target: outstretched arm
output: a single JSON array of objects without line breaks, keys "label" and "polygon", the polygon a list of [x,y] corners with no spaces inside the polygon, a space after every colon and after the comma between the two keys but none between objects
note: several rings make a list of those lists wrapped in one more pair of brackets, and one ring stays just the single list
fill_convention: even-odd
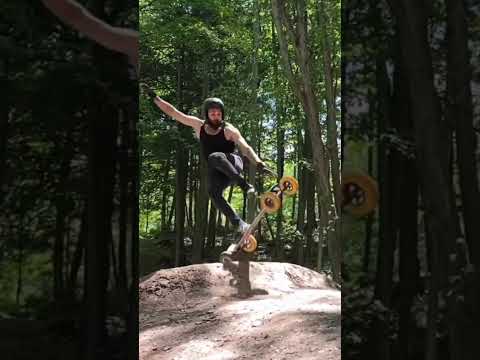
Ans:
[{"label": "outstretched arm", "polygon": [[234,141],[240,150],[242,154],[246,156],[249,160],[258,165],[265,167],[265,163],[261,160],[253,149],[246,141],[238,129],[231,125],[226,128],[226,137],[228,137],[228,140]]},{"label": "outstretched arm", "polygon": [[203,120],[200,119],[194,116],[187,115],[177,109],[172,105],[158,96],[156,94],[148,85],[142,83],[142,86],[146,92],[148,96],[152,98],[154,102],[158,107],[161,110],[166,114],[183,124],[191,127],[198,132],[200,131],[200,128],[203,124]]},{"label": "outstretched arm", "polygon": [[97,18],[87,11],[83,6],[72,0],[42,0],[45,6],[64,22],[83,34],[107,48],[124,54],[128,56],[133,64],[138,67],[138,41],[139,37],[138,32],[130,29],[115,27],[111,26]]}]

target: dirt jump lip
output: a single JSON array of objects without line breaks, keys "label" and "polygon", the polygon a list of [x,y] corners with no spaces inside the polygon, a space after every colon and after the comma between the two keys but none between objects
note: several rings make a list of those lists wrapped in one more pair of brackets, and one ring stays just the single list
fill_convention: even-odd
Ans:
[{"label": "dirt jump lip", "polygon": [[185,266],[177,268],[161,270],[144,278],[140,285],[140,359],[214,360],[241,359],[315,359],[320,358],[328,360],[340,359],[340,320],[341,300],[340,291],[331,285],[325,275],[297,265],[271,262],[252,263],[250,265],[250,277],[252,289],[257,292],[245,299],[236,298],[235,286],[229,283],[233,276],[218,263]]}]

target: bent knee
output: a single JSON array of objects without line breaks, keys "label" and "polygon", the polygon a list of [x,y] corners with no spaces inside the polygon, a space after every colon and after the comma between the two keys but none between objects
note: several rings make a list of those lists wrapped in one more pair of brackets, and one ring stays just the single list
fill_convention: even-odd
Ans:
[{"label": "bent knee", "polygon": [[215,152],[211,154],[210,154],[208,158],[208,163],[213,164],[218,164],[218,163],[223,161],[226,160],[226,156],[224,153],[220,152]]}]

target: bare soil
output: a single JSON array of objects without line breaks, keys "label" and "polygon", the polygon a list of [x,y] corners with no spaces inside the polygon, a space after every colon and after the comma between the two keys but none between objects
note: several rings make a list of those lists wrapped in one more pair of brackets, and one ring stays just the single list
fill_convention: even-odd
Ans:
[{"label": "bare soil", "polygon": [[301,266],[285,263],[263,262],[251,262],[249,275],[251,291],[249,296],[242,296],[232,274],[219,263],[196,265],[157,271],[141,280],[140,288],[140,360],[171,360],[284,359],[308,359],[339,360],[341,356],[340,347],[340,316],[341,298],[340,291],[330,284],[326,276]]}]

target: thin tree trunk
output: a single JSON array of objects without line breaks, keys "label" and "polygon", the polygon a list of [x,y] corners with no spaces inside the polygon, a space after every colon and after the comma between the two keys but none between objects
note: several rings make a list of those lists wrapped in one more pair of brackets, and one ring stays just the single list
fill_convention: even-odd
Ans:
[{"label": "thin tree trunk", "polygon": [[128,297],[127,262],[127,250],[128,236],[127,232],[128,210],[130,206],[129,197],[129,148],[131,147],[130,140],[130,119],[128,118],[129,112],[122,109],[119,113],[121,117],[121,142],[120,146],[119,183],[120,200],[119,213],[119,229],[118,252],[118,286],[127,301]]},{"label": "thin tree trunk", "polygon": [[185,222],[185,211],[186,189],[186,156],[184,147],[177,144],[176,155],[176,203],[175,207],[176,211],[175,216],[175,230],[176,234],[175,243],[175,268],[184,265],[184,244]]},{"label": "thin tree trunk", "polygon": [[[251,132],[252,136],[251,140],[253,149],[258,148],[259,144],[259,139],[258,134],[260,130],[259,127],[259,119],[256,123],[253,119],[258,118],[257,114],[259,113],[258,108],[257,101],[259,82],[258,53],[260,48],[261,34],[260,12],[258,0],[253,0],[253,15],[255,19],[253,23],[254,37],[254,47],[252,63],[252,83],[251,87],[252,91],[252,107],[251,105],[252,113],[252,130]],[[250,223],[254,220],[257,212],[257,199],[253,197],[247,198],[247,222]],[[249,161],[248,172],[248,176],[250,184],[256,184],[256,165],[253,161]],[[262,226],[259,224],[258,229]]]},{"label": "thin tree trunk", "polygon": [[[0,108],[0,169],[3,169],[0,172],[0,188],[2,187],[4,179],[6,166],[7,150],[7,141],[9,134],[9,122],[11,115],[11,108],[9,92],[10,90],[8,84],[10,84],[10,81],[7,76],[0,76],[0,95],[2,99],[3,104]],[[5,71],[4,74],[8,74],[9,68],[8,60],[4,58],[5,59],[0,59],[0,67]]]},{"label": "thin tree trunk", "polygon": [[[311,58],[307,42],[307,27],[306,22],[307,16],[305,0],[296,1],[295,27],[290,21],[286,13],[285,4],[279,0],[272,0],[273,15],[279,40],[282,63],[287,77],[297,97],[302,103],[307,118],[313,154],[313,161],[315,172],[315,178],[319,194],[319,201],[321,205],[321,215],[328,219],[327,224],[331,222],[337,223],[339,219],[331,218],[329,211],[334,205],[332,194],[329,184],[329,176],[328,155],[321,137],[321,130],[318,118],[318,106],[313,83]],[[340,281],[341,247],[337,234],[331,233],[328,237],[333,277],[336,281]],[[301,72],[302,77],[296,77],[292,69],[288,48],[287,35],[290,39],[290,43],[295,44],[296,62]],[[338,229],[335,224],[331,229]]]},{"label": "thin tree trunk", "polygon": [[[230,204],[233,196],[233,191],[234,187],[232,186],[230,186],[227,200]],[[225,223],[225,234],[227,234],[229,230],[230,224],[228,220],[226,218]]]},{"label": "thin tree trunk", "polygon": [[[184,265],[185,258],[184,251],[185,216],[186,195],[188,151],[187,154],[181,141],[178,141],[176,147],[176,182],[175,191],[176,195],[175,230],[176,235],[175,242],[175,268]],[[181,110],[183,102],[183,82],[185,62],[183,49],[180,49],[178,55],[177,70],[177,105]],[[182,136],[184,133],[183,125],[176,123]]]},{"label": "thin tree trunk", "polygon": [[327,27],[330,13],[328,13],[326,7],[332,4],[323,0],[317,2],[320,32],[322,35],[322,46],[323,68],[325,87],[325,99],[327,107],[327,147],[330,160],[333,187],[335,196],[336,214],[340,213],[339,209],[341,200],[340,185],[340,167],[338,143],[338,136],[334,86],[335,88],[334,71],[332,62],[332,44]]},{"label": "thin tree trunk", "polygon": [[195,157],[193,151],[190,156],[189,177],[189,181],[188,192],[189,196],[188,207],[188,215],[190,231],[193,231],[194,227],[193,213],[194,203],[194,190],[193,192],[195,180],[194,182],[195,166],[194,168]]},{"label": "thin tree trunk", "polygon": [[[106,295],[110,267],[108,251],[112,238],[112,220],[116,141],[118,128],[117,112],[109,106],[98,108],[98,95],[92,102],[89,121],[89,147],[88,170],[89,176],[88,205],[88,233],[85,256],[85,298],[86,310],[89,316],[85,318],[86,322],[85,332],[86,344],[84,358],[94,360],[103,358],[103,354],[98,350],[105,345],[106,333],[105,325],[106,313]],[[100,63],[104,56],[103,49],[95,48],[99,52],[96,57]]]},{"label": "thin tree trunk", "polygon": [[[472,73],[470,61],[469,40],[465,2],[458,0],[451,0],[446,2],[447,11],[447,91],[448,95],[447,116],[450,124],[454,125],[461,193],[462,213],[469,258],[460,267],[466,266],[469,262],[474,264],[475,272],[473,276],[476,280],[471,283],[471,291],[466,284],[465,302],[458,302],[455,295],[449,297],[450,349],[451,359],[472,360],[476,357],[477,341],[480,328],[480,312],[477,307],[480,300],[480,270],[480,247],[478,243],[480,236],[480,223],[478,219],[480,212],[480,193],[478,187],[478,171],[476,161],[476,138],[473,125],[473,107],[471,89]],[[455,276],[464,271],[463,269],[452,269],[450,275]]]},{"label": "thin tree trunk", "polygon": [[[418,202],[419,197],[415,164],[415,160],[407,156],[399,150],[395,149],[398,158],[397,175],[397,192],[402,194],[395,203],[399,203],[400,210],[396,215],[398,219],[399,255],[399,337],[398,341],[400,352],[400,359],[409,360],[412,356],[411,346],[414,335],[410,329],[415,328],[411,314],[413,302],[419,280],[419,265],[417,253],[417,246],[418,236],[417,232]],[[402,138],[411,139],[413,135],[413,125],[408,104],[408,83],[400,61],[397,60],[394,77],[394,86],[392,119],[395,127]],[[399,58],[399,49],[397,49],[397,59]],[[397,41],[396,47],[400,46]]]},{"label": "thin tree trunk", "polygon": [[[307,178],[305,183],[306,191],[305,195],[306,199],[306,221],[305,234],[306,242],[305,257],[307,265],[311,264],[311,260],[314,253],[314,242],[313,233],[315,225],[315,184],[311,176],[307,176]],[[317,271],[321,271],[321,264],[317,262]]]},{"label": "thin tree trunk", "polygon": [[[207,188],[208,188],[207,179],[208,168],[206,160],[200,152],[198,170],[198,176],[199,186],[195,200],[195,229],[193,237],[192,263],[202,263],[203,255],[205,241],[205,237],[207,232],[207,222],[209,198]],[[207,98],[208,86],[208,78],[205,74],[203,81],[203,98]]]},{"label": "thin tree trunk", "polygon": [[149,220],[150,210],[149,212],[150,195],[147,195],[146,198],[146,202],[147,204],[144,210],[145,216],[145,230],[144,230],[147,234],[149,226]]},{"label": "thin tree trunk", "polygon": [[69,290],[70,296],[74,296],[77,284],[78,276],[84,253],[87,236],[88,214],[87,207],[86,204],[82,214],[80,229],[78,239],[73,256],[69,279]]},{"label": "thin tree trunk", "polygon": [[[282,99],[278,99],[277,104],[277,128],[276,132],[277,142],[277,168],[278,182],[282,178],[284,173],[285,159],[285,130],[283,127],[283,117],[284,109]],[[275,257],[280,261],[284,261],[285,256],[284,252],[283,237],[283,206],[278,210],[276,221],[277,225],[277,229],[275,243]]]},{"label": "thin tree trunk", "polygon": [[55,301],[59,302],[62,300],[64,293],[63,270],[64,270],[64,258],[65,216],[64,203],[65,201],[59,193],[59,199],[57,199],[56,210],[55,240],[54,247],[54,295]]},{"label": "thin tree trunk", "polygon": [[173,222],[176,206],[176,194],[174,193],[172,198],[172,202],[170,207],[168,219],[167,225],[167,229],[169,232],[172,227]]},{"label": "thin tree trunk", "polygon": [[73,155],[73,149],[70,134],[67,134],[59,175],[60,179],[57,189],[56,196],[56,221],[55,232],[54,255],[54,296],[56,301],[59,301],[63,298],[65,289],[64,278],[64,273],[65,263],[64,259],[65,247],[65,228],[67,212],[67,200],[65,186],[70,173],[70,165]]},{"label": "thin tree trunk", "polygon": [[[194,238],[193,261],[194,263],[202,261],[205,241],[205,237],[207,233],[207,215],[209,200],[208,189],[208,167],[207,160],[203,156],[201,147],[200,147],[197,170],[198,177],[197,175],[195,190],[196,191],[194,199],[195,205],[195,231]],[[202,88],[202,98],[204,99],[209,96],[210,88],[211,61],[208,57],[207,60],[202,64],[203,69]],[[199,109],[199,113],[203,113],[204,109]],[[211,55],[207,54],[206,56],[209,57]]]},{"label": "thin tree trunk", "polygon": [[[441,119],[439,103],[434,85],[432,63],[427,32],[427,17],[424,3],[411,0],[401,0],[392,3],[399,31],[402,53],[402,64],[405,68],[407,73],[416,147],[417,168],[422,198],[428,218],[427,225],[427,234],[431,264],[430,293],[432,297],[430,305],[431,312],[428,319],[430,330],[436,326],[435,312],[437,297],[437,290],[443,293],[448,284],[448,276],[449,255],[452,251],[455,241],[455,208],[452,202],[452,189],[450,181],[448,131]],[[437,359],[436,339],[434,331],[429,331],[427,337],[427,360]],[[415,57],[414,63],[410,60]]]},{"label": "thin tree trunk", "polygon": [[17,273],[16,296],[16,308],[20,310],[21,304],[21,300],[23,285],[23,268],[24,252],[23,237],[24,232],[21,230],[19,235],[18,238],[18,244],[17,267]]},{"label": "thin tree trunk", "polygon": [[214,249],[215,245],[216,227],[216,220],[217,210],[211,201],[210,207],[208,224],[207,239],[207,245],[209,249]]},{"label": "thin tree trunk", "polygon": [[[292,198],[291,217],[293,222],[296,218],[296,213],[297,199],[298,195],[296,193]],[[298,172],[299,166],[297,162],[295,165],[294,163],[294,172],[293,176],[298,180]],[[297,149],[296,149],[295,152],[299,150]]]},{"label": "thin tree trunk", "polygon": [[[379,217],[381,221],[379,225],[379,235],[377,253],[376,281],[374,297],[387,308],[391,305],[395,243],[395,226],[394,222],[393,205],[395,198],[394,178],[396,163],[391,151],[387,151],[389,145],[381,136],[389,131],[391,126],[390,93],[384,58],[383,54],[379,54],[376,60],[376,83],[378,91],[378,103],[374,104],[375,108],[377,127],[377,133],[379,138],[378,149],[378,176],[381,196],[379,207]],[[375,352],[373,358],[389,360],[391,356],[390,340],[385,336],[388,326],[388,315],[386,319],[379,319],[374,322],[372,329],[370,341]]]},{"label": "thin tree trunk", "polygon": [[127,357],[132,360],[138,356],[139,342],[138,332],[139,326],[139,233],[139,229],[137,225],[139,222],[139,208],[138,204],[139,196],[139,183],[137,174],[140,174],[140,155],[138,139],[138,97],[138,87],[134,94],[131,102],[127,108],[127,119],[129,119],[129,145],[130,185],[128,194],[129,204],[129,216],[127,229],[130,235],[130,262],[131,266],[130,275],[130,281],[128,295],[128,313],[126,318],[127,322],[128,353]]},{"label": "thin tree trunk", "polygon": [[457,0],[446,1],[447,9],[447,23],[448,57],[447,80],[448,102],[447,115],[451,124],[455,125],[456,142],[455,140],[458,160],[462,205],[462,210],[465,229],[465,235],[468,245],[472,263],[478,266],[480,265],[480,247],[477,242],[480,237],[480,223],[477,218],[480,213],[480,193],[478,187],[478,174],[475,155],[476,147],[476,142],[473,124],[473,109],[471,89],[472,72],[469,57],[468,41],[469,37],[466,20],[466,15],[463,1]]},{"label": "thin tree trunk", "polygon": [[[364,253],[362,265],[363,272],[368,275],[369,270],[370,256],[371,248],[372,230],[374,218],[374,214],[369,214],[365,223],[365,238]],[[369,175],[372,175],[373,159],[373,152],[372,147],[369,147],[368,152],[368,171]]]},{"label": "thin tree trunk", "polygon": [[171,166],[171,162],[170,159],[167,159],[165,167],[165,170],[162,179],[163,182],[161,186],[162,188],[162,193],[161,216],[161,228],[162,232],[167,230],[167,213],[169,188],[168,184],[169,180],[169,174]]},{"label": "thin tree trunk", "polygon": [[167,214],[168,198],[168,194],[164,189],[162,192],[161,217],[161,227],[160,225],[161,231],[166,231],[167,227]]},{"label": "thin tree trunk", "polygon": [[297,170],[299,185],[298,203],[297,218],[297,229],[302,236],[297,236],[296,247],[296,260],[297,264],[302,265],[304,264],[305,255],[304,254],[304,242],[303,240],[305,224],[306,196],[305,198],[307,180],[306,171],[306,167],[301,163],[305,160],[304,156],[305,148],[302,137],[300,124],[297,128],[297,164],[298,172]]}]

